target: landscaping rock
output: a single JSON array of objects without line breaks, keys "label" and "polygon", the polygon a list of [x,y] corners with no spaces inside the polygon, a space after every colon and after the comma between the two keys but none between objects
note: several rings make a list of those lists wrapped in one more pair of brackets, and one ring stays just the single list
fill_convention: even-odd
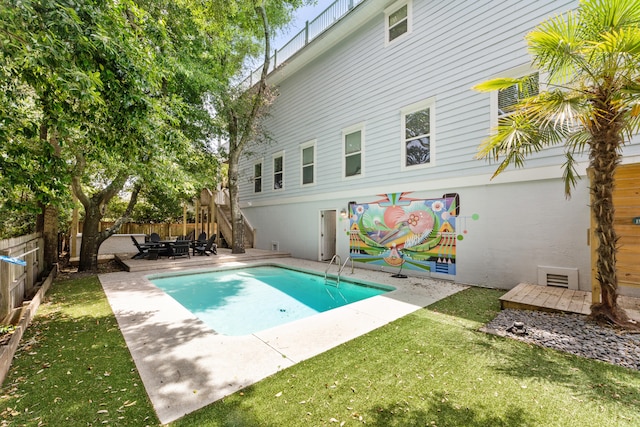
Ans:
[{"label": "landscaping rock", "polygon": [[513,338],[522,341],[567,352],[576,355],[598,360],[636,370],[640,370],[640,334],[597,325],[588,321],[585,315],[507,309],[500,312],[499,315],[480,329],[485,332]]}]

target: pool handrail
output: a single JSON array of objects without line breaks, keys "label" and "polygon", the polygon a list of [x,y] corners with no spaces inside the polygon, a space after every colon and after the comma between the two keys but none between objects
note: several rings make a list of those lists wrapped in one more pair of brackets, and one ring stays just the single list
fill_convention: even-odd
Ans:
[{"label": "pool handrail", "polygon": [[351,272],[352,276],[354,272],[354,267],[353,258],[350,256],[348,256],[348,257],[342,265],[338,273],[338,278],[340,277],[348,261],[351,261]]},{"label": "pool handrail", "polygon": [[327,277],[328,271],[335,260],[337,265],[339,269],[336,283],[336,287],[338,287],[340,282],[340,274],[341,270],[340,265],[342,264],[340,256],[337,254],[335,254],[330,261],[326,269],[325,270],[324,277],[325,281],[325,285],[328,284]]}]

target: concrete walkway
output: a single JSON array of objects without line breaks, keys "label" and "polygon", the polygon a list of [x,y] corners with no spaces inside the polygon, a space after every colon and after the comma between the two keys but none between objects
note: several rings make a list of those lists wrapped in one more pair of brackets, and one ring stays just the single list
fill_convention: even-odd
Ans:
[{"label": "concrete walkway", "polygon": [[[99,277],[154,408],[161,422],[168,423],[265,378],[296,363],[321,353],[466,288],[452,283],[425,278],[392,279],[390,272],[374,271],[356,268],[352,275],[348,268],[345,277],[394,286],[397,290],[287,324],[245,336],[226,336],[217,334],[172,298],[156,287],[145,277],[151,273],[160,273],[164,270],[140,272],[121,272],[104,274]],[[209,267],[215,269],[265,264],[291,266],[323,273],[327,264],[290,258],[283,258],[264,261],[235,259],[230,262]],[[181,271],[178,267],[172,266],[172,271]]]}]

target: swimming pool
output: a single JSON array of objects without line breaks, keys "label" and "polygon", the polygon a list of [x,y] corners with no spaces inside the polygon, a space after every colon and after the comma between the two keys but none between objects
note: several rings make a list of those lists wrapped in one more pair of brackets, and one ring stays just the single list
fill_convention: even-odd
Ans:
[{"label": "swimming pool", "polygon": [[156,286],[172,297],[219,334],[235,336],[250,334],[391,291],[396,288],[389,286],[341,279],[338,286],[331,278],[326,285],[324,275],[273,265],[185,274],[150,276],[149,280]]}]

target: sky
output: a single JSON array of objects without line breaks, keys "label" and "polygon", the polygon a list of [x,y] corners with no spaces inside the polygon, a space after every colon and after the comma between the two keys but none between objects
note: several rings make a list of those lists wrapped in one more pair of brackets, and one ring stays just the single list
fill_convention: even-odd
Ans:
[{"label": "sky", "polygon": [[297,10],[293,19],[290,24],[289,28],[282,33],[276,36],[273,41],[274,48],[279,49],[283,46],[300,31],[303,29],[307,20],[312,20],[323,12],[328,7],[336,0],[317,0],[316,4],[302,7]]}]

